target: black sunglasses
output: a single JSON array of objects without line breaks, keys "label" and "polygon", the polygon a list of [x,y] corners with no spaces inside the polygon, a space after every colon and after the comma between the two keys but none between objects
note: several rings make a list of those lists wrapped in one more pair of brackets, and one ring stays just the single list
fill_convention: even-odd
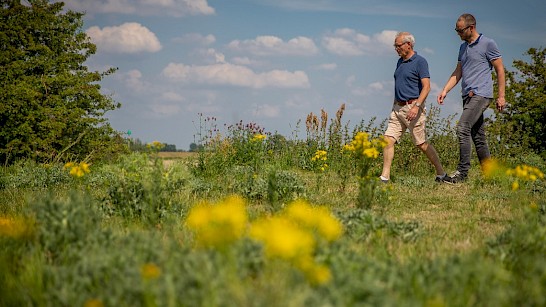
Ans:
[{"label": "black sunglasses", "polygon": [[461,29],[459,29],[455,28],[454,30],[458,33],[462,33],[467,29],[472,26],[474,25],[472,24],[473,25],[469,25]]}]

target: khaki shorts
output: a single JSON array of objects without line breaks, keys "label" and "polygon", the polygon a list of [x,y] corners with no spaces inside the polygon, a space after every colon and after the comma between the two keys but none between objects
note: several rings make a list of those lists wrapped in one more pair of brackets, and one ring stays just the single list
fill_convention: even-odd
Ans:
[{"label": "khaki shorts", "polygon": [[391,112],[385,136],[393,137],[398,142],[405,131],[408,129],[412,139],[412,142],[417,146],[426,142],[426,133],[425,128],[426,120],[426,116],[424,108],[421,108],[416,119],[410,122],[406,118],[407,113],[413,105],[409,105],[401,106],[395,103]]}]

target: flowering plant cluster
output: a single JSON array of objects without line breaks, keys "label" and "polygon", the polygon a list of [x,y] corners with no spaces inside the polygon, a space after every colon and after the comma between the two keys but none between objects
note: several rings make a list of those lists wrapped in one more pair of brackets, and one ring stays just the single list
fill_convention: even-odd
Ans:
[{"label": "flowering plant cluster", "polygon": [[240,196],[231,196],[215,204],[206,202],[200,203],[191,210],[186,221],[188,228],[194,231],[197,245],[201,247],[223,248],[236,241],[243,236],[246,228],[248,219],[244,201]]},{"label": "flowering plant cluster", "polygon": [[357,133],[352,141],[343,147],[344,151],[347,152],[352,153],[356,158],[360,173],[359,179],[359,193],[357,199],[357,205],[361,208],[370,208],[374,197],[375,191],[376,179],[370,177],[369,170],[371,166],[371,162],[379,156],[380,150],[387,145],[387,141],[382,137],[370,140],[369,134],[361,131]]},{"label": "flowering plant cluster", "polygon": [[65,164],[64,168],[68,170],[69,170],[69,174],[75,177],[83,177],[85,174],[90,172],[89,166],[90,165],[84,162],[81,162],[77,164],[73,162],[69,162]]},{"label": "flowering plant cluster", "polygon": [[266,257],[286,261],[302,272],[311,284],[323,284],[331,280],[331,272],[327,266],[317,263],[314,258],[318,242],[331,242],[339,238],[343,231],[342,224],[324,207],[314,207],[304,200],[296,200],[291,203],[281,212],[274,216],[260,218],[249,224],[244,202],[239,196],[232,196],[216,204],[203,203],[198,205],[191,210],[186,221],[188,228],[194,231],[197,245],[201,247],[217,248],[224,249],[246,235],[259,243],[263,244]]},{"label": "flowering plant cluster", "polygon": [[321,170],[319,171],[324,171],[328,168],[328,164],[326,162],[328,158],[327,155],[327,151],[323,150],[317,150],[314,155],[311,159],[311,161],[315,164],[315,168]]},{"label": "flowering plant cluster", "polygon": [[516,190],[519,189],[519,180],[533,182],[539,180],[544,180],[544,173],[537,168],[527,165],[519,165],[514,168],[506,170],[506,175],[516,178],[512,185],[512,190]]},{"label": "flowering plant cluster", "polygon": [[313,284],[323,284],[331,280],[331,272],[327,266],[317,263],[314,259],[317,243],[321,240],[331,242],[339,238],[343,231],[341,223],[333,217],[326,207],[314,207],[304,200],[295,200],[276,216],[256,220],[251,226],[250,237],[264,245],[265,254],[269,258],[277,258],[288,262],[304,273],[308,281]]}]

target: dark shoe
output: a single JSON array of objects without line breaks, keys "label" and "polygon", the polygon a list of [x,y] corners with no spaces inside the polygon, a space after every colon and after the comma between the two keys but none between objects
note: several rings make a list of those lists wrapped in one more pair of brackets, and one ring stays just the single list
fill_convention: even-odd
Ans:
[{"label": "dark shoe", "polygon": [[437,175],[435,179],[435,183],[436,182],[440,183],[444,181],[444,179],[448,177],[447,174],[443,174],[445,175]]},{"label": "dark shoe", "polygon": [[455,173],[450,176],[448,176],[444,177],[443,182],[450,184],[454,184],[459,183],[466,181],[466,175],[463,174],[458,171],[455,172]]}]

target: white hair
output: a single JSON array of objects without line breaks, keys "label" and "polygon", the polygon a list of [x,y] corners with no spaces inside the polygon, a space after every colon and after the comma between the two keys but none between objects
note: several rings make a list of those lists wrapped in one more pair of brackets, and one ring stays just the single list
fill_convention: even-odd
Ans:
[{"label": "white hair", "polygon": [[398,32],[396,36],[396,38],[400,37],[404,37],[402,39],[402,43],[404,43],[409,42],[411,45],[413,47],[415,43],[415,39],[413,35],[411,33],[407,32]]}]

